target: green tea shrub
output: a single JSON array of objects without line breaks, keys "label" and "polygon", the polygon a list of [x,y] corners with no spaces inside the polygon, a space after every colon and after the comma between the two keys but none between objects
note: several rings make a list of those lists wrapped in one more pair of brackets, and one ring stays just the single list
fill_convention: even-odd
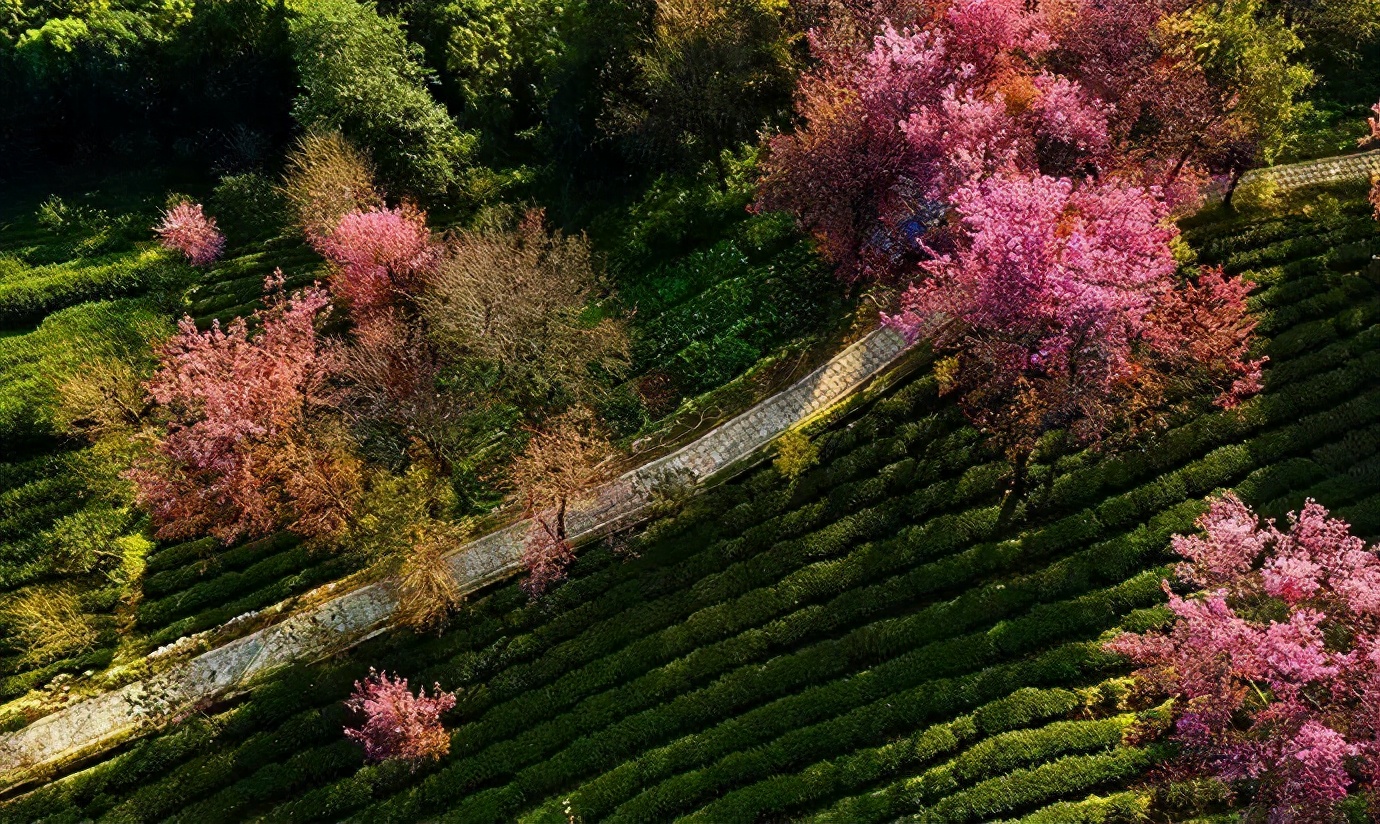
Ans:
[{"label": "green tea shrub", "polygon": [[284,230],[288,220],[286,201],[272,180],[259,173],[247,172],[222,177],[214,189],[208,202],[209,210],[233,247],[268,238]]}]

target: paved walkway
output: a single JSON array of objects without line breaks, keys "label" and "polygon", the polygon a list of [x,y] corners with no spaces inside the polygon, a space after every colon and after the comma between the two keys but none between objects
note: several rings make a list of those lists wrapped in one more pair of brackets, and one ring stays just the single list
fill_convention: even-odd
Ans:
[{"label": "paved walkway", "polygon": [[[159,675],[74,704],[0,739],[0,791],[51,774],[54,770],[145,733],[164,722],[247,688],[251,680],[271,669],[294,661],[319,659],[386,630],[397,603],[393,582],[386,581],[353,590],[263,629],[196,656]],[[883,328],[854,344],[800,381],[675,452],[629,472],[599,489],[591,503],[571,513],[568,526],[576,541],[597,537],[638,520],[651,502],[654,488],[665,480],[700,482],[749,456],[789,428],[844,399],[898,358],[909,346],[900,333]],[[449,563],[464,592],[471,592],[518,571],[527,522],[519,522],[472,542],[449,556]]]},{"label": "paved walkway", "polygon": [[1263,179],[1273,179],[1280,194],[1304,187],[1342,182],[1350,180],[1368,180],[1372,174],[1380,172],[1380,150],[1252,170],[1242,177],[1240,186],[1248,186]]}]

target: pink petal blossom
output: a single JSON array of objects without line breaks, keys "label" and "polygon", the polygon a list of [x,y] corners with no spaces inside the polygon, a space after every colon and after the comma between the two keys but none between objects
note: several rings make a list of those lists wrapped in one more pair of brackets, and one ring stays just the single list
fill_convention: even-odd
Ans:
[{"label": "pink petal blossom", "polygon": [[166,211],[161,222],[154,228],[164,247],[180,252],[194,265],[200,266],[209,264],[219,258],[225,246],[225,237],[218,231],[214,218],[205,216],[202,205],[184,201]]}]

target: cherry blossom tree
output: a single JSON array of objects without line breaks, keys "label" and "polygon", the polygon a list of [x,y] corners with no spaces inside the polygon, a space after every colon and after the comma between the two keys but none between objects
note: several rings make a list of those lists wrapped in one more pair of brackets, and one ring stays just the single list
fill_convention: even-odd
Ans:
[{"label": "cherry blossom tree", "polygon": [[391,307],[399,295],[411,295],[419,289],[439,259],[439,245],[432,240],[423,212],[405,204],[396,208],[376,207],[351,211],[344,215],[330,232],[320,237],[309,237],[316,249],[336,266],[330,281],[331,291],[348,304],[352,316],[358,322],[364,322]]},{"label": "cherry blossom tree", "polygon": [[916,238],[940,218],[954,193],[972,181],[1001,172],[1042,170],[1058,174],[1095,174],[1107,164],[1109,114],[1113,109],[1083,88],[1078,78],[1050,71],[1041,61],[1055,46],[1065,13],[1060,3],[1027,4],[1018,0],[950,3],[910,28],[898,29],[886,22],[865,49],[841,48],[824,40],[830,29],[816,29],[809,43],[822,60],[819,68],[803,77],[796,101],[801,127],[770,139],[757,208],[791,210],[848,278],[894,275],[898,261],[914,250]]},{"label": "cherry blossom tree", "polygon": [[848,279],[893,277],[907,272],[919,240],[939,225],[957,190],[996,173],[1101,179],[1111,176],[1145,187],[1159,186],[1172,207],[1193,205],[1210,173],[1230,175],[1234,183],[1251,162],[1271,158],[1285,144],[1289,127],[1302,110],[1296,101],[1312,73],[1288,60],[1298,49],[1298,39],[1256,0],[1201,5],[1184,0],[963,0],[915,6],[905,26],[894,25],[889,2],[845,4],[866,7],[857,19],[881,21],[870,39],[857,44],[857,26],[825,23],[811,31],[808,42],[818,67],[801,78],[797,96],[798,128],[768,139],[757,208],[791,211]]},{"label": "cherry blossom tree", "polygon": [[345,704],[348,709],[364,716],[364,723],[359,728],[346,728],[345,736],[364,745],[366,759],[375,763],[395,759],[417,764],[423,761],[439,759],[450,751],[450,738],[441,722],[441,715],[455,707],[455,695],[441,690],[439,684],[434,684],[431,696],[422,687],[415,696],[409,688],[407,679],[382,672],[374,672],[371,667],[371,675],[362,682],[356,681],[354,691]]},{"label": "cherry blossom tree", "polygon": [[1047,177],[999,176],[965,186],[953,195],[962,230],[957,247],[920,264],[925,276],[902,295],[902,312],[887,319],[911,336],[925,335],[955,363],[946,371],[970,420],[993,435],[1019,466],[1045,431],[1063,427],[1084,443],[1159,403],[1172,388],[1183,394],[1204,385],[1228,384],[1220,399],[1229,406],[1259,388],[1259,362],[1246,359],[1252,324],[1243,299],[1250,285],[1224,278],[1220,271],[1204,273],[1198,284],[1175,290],[1175,263],[1168,244],[1176,231],[1167,225],[1167,205],[1154,191],[1115,182],[1075,186],[1070,180]]},{"label": "cherry blossom tree", "polygon": [[1380,101],[1371,106],[1370,110],[1373,112],[1373,115],[1367,118],[1367,125],[1369,130],[1369,134],[1358,139],[1358,146],[1362,148],[1373,148],[1380,144]]},{"label": "cherry blossom tree", "polygon": [[164,247],[182,253],[191,264],[198,266],[208,265],[220,257],[225,247],[225,237],[217,228],[215,220],[205,215],[200,204],[184,201],[164,212],[162,221],[154,228]]},{"label": "cherry blossom tree", "polygon": [[330,303],[324,290],[314,287],[283,298],[280,277],[271,280],[267,308],[254,313],[254,333],[244,318],[200,332],[190,317],[182,319],[178,333],[160,351],[160,365],[146,387],[162,418],[152,449],[130,471],[140,503],[152,514],[160,538],[190,537],[208,532],[228,542],[286,527],[306,536],[327,536],[342,527],[359,487],[360,466],[344,436],[325,414],[334,404],[328,379],[335,368],[335,357],[317,336],[314,322]]},{"label": "cherry blossom tree", "polygon": [[1174,622],[1168,629],[1119,636],[1108,646],[1138,664],[1137,677],[1147,695],[1172,697],[1175,719],[1171,735],[1180,748],[1178,767],[1190,775],[1209,776],[1255,792],[1248,800],[1251,813],[1272,822],[1328,821],[1337,803],[1361,781],[1380,779],[1380,553],[1350,533],[1349,526],[1310,499],[1281,531],[1229,493],[1213,502],[1198,523],[1204,534],[1174,537],[1173,548],[1184,559],[1175,570],[1180,581],[1204,591],[1184,598],[1165,585]]}]

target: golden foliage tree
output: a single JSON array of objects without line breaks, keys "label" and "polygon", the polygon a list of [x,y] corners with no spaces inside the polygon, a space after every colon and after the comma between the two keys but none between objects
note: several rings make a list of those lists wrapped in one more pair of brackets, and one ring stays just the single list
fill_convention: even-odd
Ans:
[{"label": "golden foliage tree", "polygon": [[595,368],[617,374],[625,370],[629,349],[626,327],[614,318],[589,318],[598,285],[588,241],[582,236],[570,237],[546,230],[543,210],[528,210],[513,226],[513,215],[504,211],[492,215],[475,229],[460,231],[451,238],[449,253],[432,277],[430,288],[417,298],[422,315],[445,355],[496,367],[504,389],[520,398],[541,400],[558,391],[580,400],[598,391]]},{"label": "golden foliage tree", "polygon": [[533,519],[523,560],[530,574],[522,586],[535,597],[561,579],[573,557],[567,526],[567,516],[571,505],[589,497],[599,485],[611,477],[610,461],[614,448],[592,423],[590,413],[577,410],[558,419],[546,429],[534,432],[526,448],[513,465],[511,476],[527,515]]}]

